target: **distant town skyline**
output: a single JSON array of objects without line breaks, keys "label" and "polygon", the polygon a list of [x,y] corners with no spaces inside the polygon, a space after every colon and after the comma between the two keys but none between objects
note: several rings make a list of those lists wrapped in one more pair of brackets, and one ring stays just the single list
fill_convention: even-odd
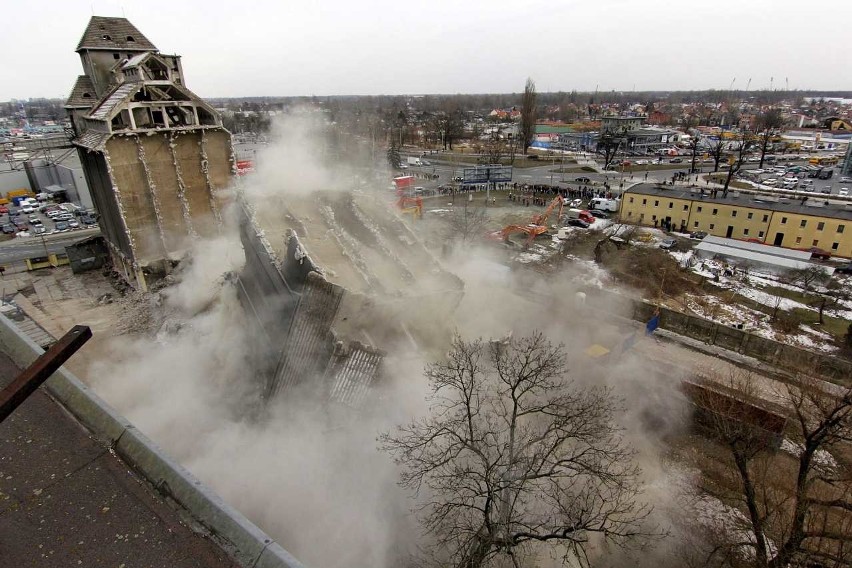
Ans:
[{"label": "distant town skyline", "polygon": [[[852,67],[840,63],[848,40],[808,21],[806,5],[788,0],[722,0],[712,3],[671,4],[665,0],[529,1],[484,0],[395,3],[385,0],[284,4],[263,0],[242,6],[216,0],[201,3],[152,0],[142,3],[70,0],[60,3],[38,1],[19,4],[4,14],[4,32],[0,38],[4,58],[0,100],[67,97],[79,71],[79,60],[74,50],[91,15],[125,16],[163,52],[183,55],[187,86],[202,97],[489,93],[520,92],[527,77],[533,77],[540,91],[755,90],[771,88],[835,91],[852,90]],[[852,1],[828,0],[819,4],[820,22],[852,21]]]}]

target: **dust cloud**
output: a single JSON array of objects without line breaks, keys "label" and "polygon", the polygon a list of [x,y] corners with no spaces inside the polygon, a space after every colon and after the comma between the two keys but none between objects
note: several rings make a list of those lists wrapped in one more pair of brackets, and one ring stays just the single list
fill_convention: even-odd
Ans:
[{"label": "dust cloud", "polygon": [[[111,359],[96,362],[88,372],[94,389],[186,467],[308,566],[377,568],[403,565],[424,538],[411,511],[414,502],[396,484],[398,473],[389,456],[377,451],[376,435],[425,412],[427,387],[422,371],[426,356],[404,341],[394,346],[384,362],[387,381],[372,395],[372,403],[362,410],[311,404],[291,395],[263,405],[253,346],[261,338],[253,337],[229,275],[238,273],[244,261],[235,220],[231,217],[221,238],[198,241],[173,277],[176,282],[158,294],[154,309],[160,314],[151,333],[115,337],[111,345]],[[615,347],[632,331],[621,322],[607,320],[578,302],[577,291],[598,276],[568,268],[555,277],[509,271],[491,249],[465,248],[444,261],[446,268],[463,279],[466,291],[452,322],[446,322],[435,342],[446,345],[455,330],[465,338],[519,336],[539,329],[565,348],[571,363],[571,376],[579,386],[597,383],[609,384],[626,404],[621,426],[636,448],[650,488],[645,497],[659,508],[653,522],[666,528],[670,509],[660,505],[673,500],[658,442],[668,429],[677,428],[676,420],[649,428],[646,416],[658,402],[674,417],[679,412],[670,399],[672,380],[631,352],[606,367],[593,360],[584,351],[593,344]],[[345,186],[346,171],[325,167],[323,137],[314,135],[322,120],[301,112],[276,124],[272,145],[258,155],[258,172],[244,189],[259,199],[279,199]]]}]

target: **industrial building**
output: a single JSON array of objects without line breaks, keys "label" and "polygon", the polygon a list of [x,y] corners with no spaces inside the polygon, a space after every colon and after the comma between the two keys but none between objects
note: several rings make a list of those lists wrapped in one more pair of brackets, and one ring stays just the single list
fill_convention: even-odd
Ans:
[{"label": "industrial building", "polygon": [[91,17],[77,48],[84,73],[78,77],[65,106],[71,120],[74,133],[73,143],[77,148],[114,266],[133,285],[144,291],[149,281],[168,273],[194,237],[216,235],[221,223],[222,192],[230,183],[234,165],[231,138],[215,110],[186,87],[180,56],[162,54],[127,18]]},{"label": "industrial building", "polygon": [[620,218],[626,222],[675,230],[682,232],[703,231],[715,236],[746,240],[781,247],[806,250],[816,246],[836,256],[848,258],[852,257],[852,204],[831,203],[821,198],[794,199],[732,191],[726,197],[719,193],[714,197],[705,189],[694,187],[689,188],[651,184],[639,184],[625,191],[620,205]]},{"label": "industrial building", "polygon": [[646,116],[606,116],[601,119],[601,125],[599,135],[596,143],[603,139],[612,138],[618,142],[620,150],[636,155],[643,154],[653,154],[658,150],[670,146],[679,140],[681,133],[673,129],[654,126],[644,127]]}]

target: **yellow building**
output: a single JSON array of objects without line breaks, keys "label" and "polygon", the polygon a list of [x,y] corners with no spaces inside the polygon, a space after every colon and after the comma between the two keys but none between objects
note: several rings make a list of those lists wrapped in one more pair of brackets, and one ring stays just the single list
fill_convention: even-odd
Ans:
[{"label": "yellow building", "polygon": [[806,200],[771,197],[732,191],[725,198],[720,191],[714,199],[706,190],[702,194],[700,188],[689,188],[640,184],[623,193],[620,209],[621,220],[625,222],[671,229],[683,232],[703,231],[714,236],[746,240],[795,249],[821,248],[834,256],[852,258],[852,205],[827,203],[822,197],[813,196]]}]

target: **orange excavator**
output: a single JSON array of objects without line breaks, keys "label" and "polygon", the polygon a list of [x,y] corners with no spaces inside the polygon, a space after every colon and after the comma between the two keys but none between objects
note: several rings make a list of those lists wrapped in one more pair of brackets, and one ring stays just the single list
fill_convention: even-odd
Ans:
[{"label": "orange excavator", "polygon": [[522,233],[528,235],[524,243],[524,248],[529,247],[538,236],[547,233],[548,229],[547,225],[547,221],[550,215],[558,208],[558,218],[561,219],[563,212],[563,200],[561,196],[556,196],[542,213],[533,215],[531,219],[531,223],[527,225],[508,225],[501,230],[489,234],[490,239],[508,242],[509,237],[514,234]]},{"label": "orange excavator", "polygon": [[422,197],[412,197],[400,196],[396,203],[396,207],[399,208],[402,214],[411,214],[413,219],[418,219],[422,217]]}]

